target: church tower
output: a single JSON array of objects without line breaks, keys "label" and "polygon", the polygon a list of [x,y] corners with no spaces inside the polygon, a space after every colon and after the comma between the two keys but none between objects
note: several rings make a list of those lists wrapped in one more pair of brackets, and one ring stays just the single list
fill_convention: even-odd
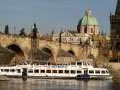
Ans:
[{"label": "church tower", "polygon": [[111,32],[110,30],[111,42],[112,52],[113,58],[118,59],[118,58],[120,51],[120,0],[118,0],[117,3],[116,10],[114,15],[110,14],[110,18]]}]

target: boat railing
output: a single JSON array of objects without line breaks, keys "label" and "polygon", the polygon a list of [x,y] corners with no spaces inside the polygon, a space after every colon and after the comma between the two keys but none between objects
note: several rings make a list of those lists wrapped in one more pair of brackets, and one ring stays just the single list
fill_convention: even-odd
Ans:
[{"label": "boat railing", "polygon": [[0,65],[0,67],[15,67],[17,65]]}]

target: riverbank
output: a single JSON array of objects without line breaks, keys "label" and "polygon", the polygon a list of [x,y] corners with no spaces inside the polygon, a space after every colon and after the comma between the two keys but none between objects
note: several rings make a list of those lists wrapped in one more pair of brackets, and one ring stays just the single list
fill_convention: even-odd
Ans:
[{"label": "riverbank", "polygon": [[9,81],[11,79],[5,76],[0,76],[0,81]]},{"label": "riverbank", "polygon": [[113,77],[113,81],[120,84],[120,63],[109,63],[109,67],[110,73],[111,73]]}]

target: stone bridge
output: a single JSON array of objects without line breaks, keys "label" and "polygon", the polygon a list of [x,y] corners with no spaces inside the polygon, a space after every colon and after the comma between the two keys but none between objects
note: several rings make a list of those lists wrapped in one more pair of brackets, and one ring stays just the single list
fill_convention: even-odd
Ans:
[{"label": "stone bridge", "polygon": [[[38,47],[39,49],[52,55],[54,59],[53,60],[55,61],[57,57],[57,56],[60,52],[58,51],[63,50],[66,52],[68,52],[75,56],[77,58],[79,58],[77,59],[83,58],[87,55],[91,53],[94,57],[96,57],[98,53],[98,49],[90,47],[88,50],[88,52],[85,51],[87,50],[82,47],[81,46],[67,43],[61,43],[61,47],[60,47],[58,42],[49,41],[43,40],[39,40],[39,47]],[[28,55],[31,49],[31,38],[27,37],[22,37],[20,36],[0,34],[0,45],[5,48],[7,48],[15,52],[19,55],[23,56],[26,59],[30,58],[29,57],[29,55]]]}]

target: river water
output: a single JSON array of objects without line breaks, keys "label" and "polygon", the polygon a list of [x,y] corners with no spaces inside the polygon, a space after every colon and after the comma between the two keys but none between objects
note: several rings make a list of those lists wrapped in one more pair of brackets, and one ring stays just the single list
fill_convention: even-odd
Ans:
[{"label": "river water", "polygon": [[71,80],[55,79],[29,79],[26,81],[22,81],[22,79],[13,79],[9,81],[0,81],[0,90],[120,90],[120,84],[111,80],[91,80],[87,81],[79,80]]}]

